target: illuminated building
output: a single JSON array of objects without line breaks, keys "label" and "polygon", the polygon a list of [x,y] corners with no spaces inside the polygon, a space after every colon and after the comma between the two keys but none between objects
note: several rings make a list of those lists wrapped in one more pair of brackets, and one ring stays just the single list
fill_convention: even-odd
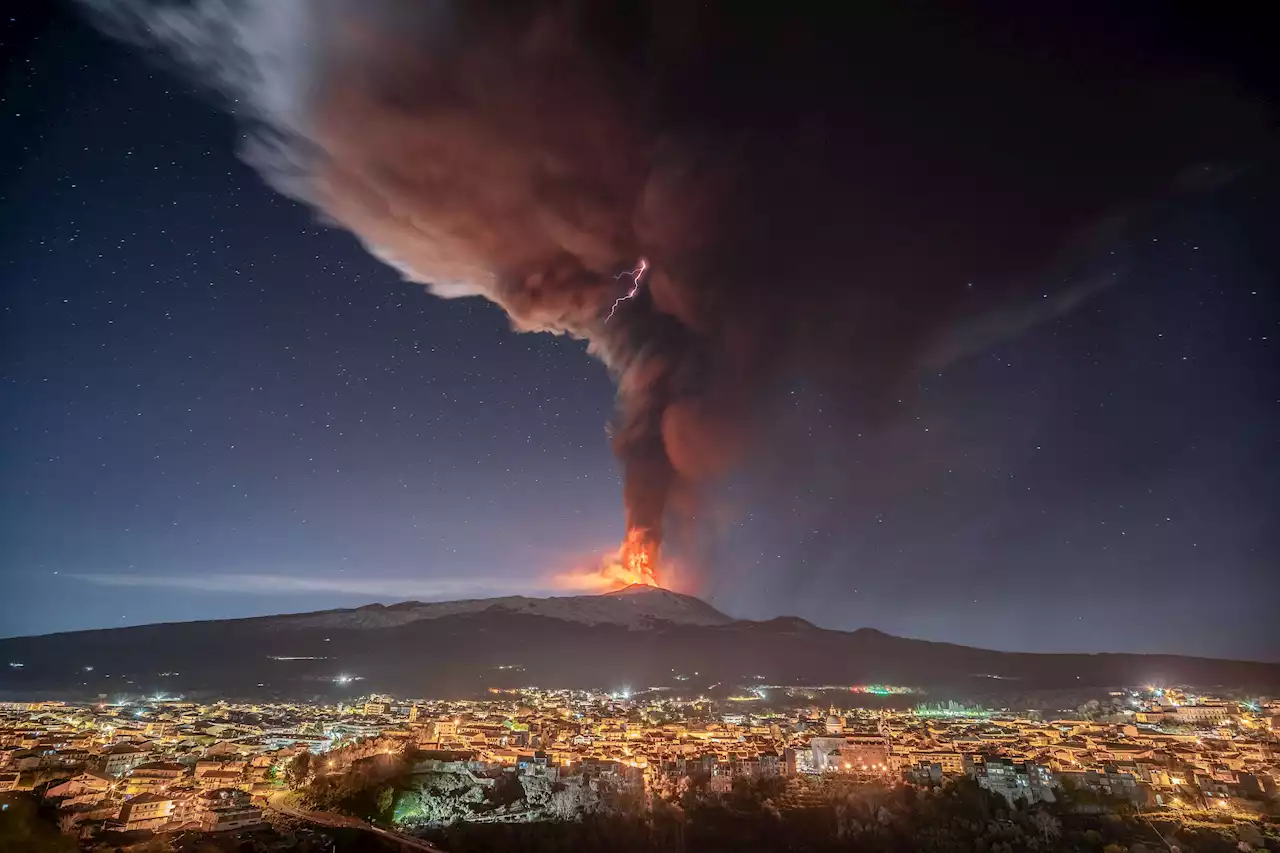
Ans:
[{"label": "illuminated building", "polygon": [[174,810],[175,803],[171,797],[154,793],[144,793],[136,796],[125,802],[121,809],[119,820],[124,824],[124,831],[147,830],[155,830],[167,823]]},{"label": "illuminated building", "polygon": [[121,777],[138,765],[148,761],[149,753],[126,744],[120,744],[109,749],[104,755],[103,770],[108,776]]},{"label": "illuminated building", "polygon": [[1020,798],[1030,805],[1039,802],[1055,802],[1054,789],[1060,787],[1060,783],[1049,768],[1039,764],[994,757],[989,757],[975,766],[975,776],[980,786],[1003,797],[1012,805]]}]

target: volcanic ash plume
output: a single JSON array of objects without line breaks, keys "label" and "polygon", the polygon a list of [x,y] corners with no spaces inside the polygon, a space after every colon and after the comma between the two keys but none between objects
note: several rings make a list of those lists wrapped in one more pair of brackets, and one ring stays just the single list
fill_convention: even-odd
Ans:
[{"label": "volcanic ash plume", "polygon": [[[661,240],[646,240],[634,226],[642,200],[661,179],[651,160],[656,138],[635,110],[639,94],[636,73],[606,58],[618,33],[567,6],[502,15],[487,3],[452,4],[414,0],[206,0],[187,5],[96,1],[91,4],[117,32],[163,46],[227,95],[252,132],[243,154],[274,186],[312,204],[360,237],[370,251],[443,297],[483,296],[502,306],[519,330],[565,334],[586,340],[617,378],[621,395],[611,440],[626,473],[627,555],[619,560],[628,575],[652,583],[668,494],[682,483],[662,436],[664,411],[680,394],[673,381],[688,351],[698,348],[693,335],[643,291],[657,274],[644,256],[666,257]],[[604,46],[606,59],[585,52],[586,42]]]},{"label": "volcanic ash plume", "polygon": [[[518,330],[563,334],[584,340],[616,377],[619,396],[610,438],[624,472],[628,535],[616,568],[628,578],[653,579],[665,522],[693,519],[701,485],[728,470],[750,437],[752,416],[776,383],[803,375],[874,415],[942,333],[1014,278],[1016,254],[1052,249],[1067,231],[1113,206],[1117,175],[1142,190],[1137,163],[1160,177],[1179,168],[1176,139],[1158,124],[1161,102],[1110,66],[1093,91],[1087,74],[1040,80],[1041,65],[1015,62],[1009,75],[990,70],[1015,44],[993,51],[968,36],[952,47],[918,35],[938,28],[885,15],[866,31],[777,10],[756,18],[738,3],[503,3],[486,0],[81,0],[112,33],[163,49],[221,94],[247,130],[243,156],[273,184],[357,235],[372,252],[443,297],[480,295],[502,306]],[[985,127],[1012,115],[1037,132],[1013,137],[1018,157],[980,157],[991,148]],[[946,81],[916,80],[911,50],[955,55]],[[952,108],[896,112],[897,92],[944,92]],[[961,217],[938,215],[937,193],[983,198]],[[1104,125],[1108,130],[1072,147],[1059,143],[1077,128]],[[962,286],[976,272],[987,275],[979,294]],[[985,75],[972,85],[956,77],[972,65]],[[1079,113],[1098,105],[1108,110],[1105,123]],[[1140,114],[1150,127],[1125,127],[1125,116]],[[1034,212],[1014,209],[1023,198],[1035,200]],[[1046,284],[1026,277],[1038,297]]]}]

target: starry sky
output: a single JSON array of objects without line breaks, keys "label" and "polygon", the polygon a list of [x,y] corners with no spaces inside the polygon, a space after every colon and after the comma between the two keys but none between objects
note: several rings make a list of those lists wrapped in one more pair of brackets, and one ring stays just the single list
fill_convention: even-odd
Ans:
[{"label": "starry sky", "polygon": [[[622,534],[621,480],[604,431],[615,397],[609,375],[579,341],[514,331],[500,309],[480,299],[440,300],[372,257],[354,238],[268,188],[235,154],[240,129],[191,84],[103,38],[69,12],[22,13],[0,22],[7,65],[0,86],[0,471],[0,636],[393,602],[549,591],[549,577],[616,545]],[[747,455],[710,500],[715,532],[681,583],[729,613],[751,619],[791,613],[831,628],[876,627],[894,634],[1014,650],[1151,651],[1280,660],[1277,508],[1280,504],[1280,385],[1276,369],[1279,169],[1264,160],[1148,205],[1094,243],[1088,296],[1041,313],[1036,323],[920,377],[889,420],[851,418],[830,389],[796,375],[768,395],[768,448]]]}]

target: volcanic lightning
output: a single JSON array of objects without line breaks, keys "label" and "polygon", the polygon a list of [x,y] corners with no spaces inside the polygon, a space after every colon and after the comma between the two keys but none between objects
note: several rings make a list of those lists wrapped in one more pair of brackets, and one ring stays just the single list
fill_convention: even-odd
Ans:
[{"label": "volcanic lightning", "polygon": [[615,300],[606,318],[606,322],[612,319],[620,304],[637,296],[639,292],[642,278],[647,269],[647,259],[641,258],[633,270],[623,272],[614,277],[616,281],[624,276],[630,276],[633,281],[633,285],[627,293]]},{"label": "volcanic lightning", "polygon": [[[797,380],[839,403],[823,422],[887,434],[912,406],[895,404],[917,379],[1055,318],[1097,292],[1053,271],[1063,263],[1089,268],[1093,252],[1111,237],[1111,212],[1128,211],[1185,180],[1185,163],[1232,162],[1253,146],[1259,113],[1230,87],[1220,102],[1167,99],[1166,91],[1212,92],[1198,76],[1164,78],[1122,63],[1027,80],[1026,68],[1048,73],[1037,54],[1000,53],[974,67],[975,44],[964,38],[942,64],[975,70],[974,83],[954,86],[954,112],[1001,122],[1024,111],[1050,132],[1019,135],[1030,147],[1009,151],[933,143],[947,130],[897,110],[895,97],[860,99],[866,116],[851,122],[842,93],[899,54],[833,51],[835,27],[808,16],[728,22],[692,3],[597,4],[534,0],[511,4],[396,0],[77,0],[101,16],[109,32],[167,50],[221,95],[242,121],[245,158],[272,186],[317,209],[321,220],[348,229],[377,256],[442,297],[481,296],[505,309],[517,330],[567,335],[603,361],[619,389],[609,439],[622,471],[626,537],[619,549],[583,564],[582,588],[605,590],[635,582],[677,586],[684,567],[662,551],[665,535],[720,538],[702,508],[754,441],[778,441],[741,473],[748,500],[775,480],[827,475],[825,444],[792,448],[800,420],[774,418],[775,388]],[[1101,120],[1113,126],[1114,151],[1086,133],[1079,163],[1065,161],[1062,134]],[[964,221],[939,214],[936,198],[992,188],[1003,202],[983,207],[963,197]],[[950,255],[1000,286],[955,289],[938,258]],[[866,167],[905,143],[926,159],[908,169]],[[1236,138],[1186,133],[1207,114]],[[917,85],[912,60],[884,92]],[[887,33],[916,26],[913,13],[886,21]],[[752,93],[749,110],[736,108],[744,92]],[[1033,175],[1026,163],[1052,164]],[[647,35],[632,46],[640,20]]]}]

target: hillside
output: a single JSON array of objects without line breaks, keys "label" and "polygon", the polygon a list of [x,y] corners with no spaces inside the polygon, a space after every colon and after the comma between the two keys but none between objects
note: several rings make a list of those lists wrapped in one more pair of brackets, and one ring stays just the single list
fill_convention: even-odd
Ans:
[{"label": "hillside", "polygon": [[901,638],[870,629],[846,632],[823,629],[791,616],[758,623],[732,619],[699,599],[652,587],[633,587],[605,595],[540,598],[515,597],[436,603],[416,602],[247,619],[161,624],[0,640],[0,660],[15,664],[0,670],[0,693],[9,699],[27,696],[108,697],[156,693],[257,698],[337,698],[382,690],[404,696],[473,695],[488,688],[526,686],[621,688],[654,686],[684,691],[771,684],[843,685],[885,683],[962,693],[989,692],[996,686],[1019,690],[1084,688],[1154,682],[1237,686],[1273,692],[1280,688],[1280,665],[1159,655],[1020,654]]}]

